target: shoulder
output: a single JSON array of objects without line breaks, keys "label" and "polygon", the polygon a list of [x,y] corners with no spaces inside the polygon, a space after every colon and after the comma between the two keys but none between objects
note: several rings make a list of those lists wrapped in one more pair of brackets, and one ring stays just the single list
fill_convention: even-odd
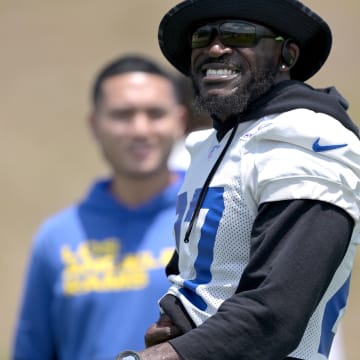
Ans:
[{"label": "shoulder", "polygon": [[186,139],[186,143],[185,143],[187,148],[190,149],[200,146],[201,146],[202,143],[206,141],[215,134],[215,130],[213,129],[207,129],[203,130],[199,130],[192,132],[188,135]]},{"label": "shoulder", "polygon": [[51,215],[43,220],[37,230],[35,234],[35,242],[43,242],[55,236],[58,236],[64,233],[72,223],[77,220],[78,205],[72,205],[65,208]]},{"label": "shoulder", "polygon": [[[322,153],[326,156],[335,156],[346,153],[352,152],[360,156],[360,142],[358,137],[351,131],[346,128],[336,119],[326,114],[316,112],[306,109],[295,109],[278,115],[262,119],[256,123],[251,130],[244,134],[241,138],[247,141],[247,147],[251,147],[255,146],[257,150],[262,150],[262,145],[265,151],[274,148],[295,149],[315,154]],[[338,150],[342,148],[342,151],[331,151],[329,150]]]},{"label": "shoulder", "polygon": [[360,185],[360,141],[356,135],[331,116],[305,109],[297,109],[259,121],[246,133],[241,136],[245,151],[249,156],[250,162],[248,178],[254,179],[256,198],[261,202],[306,198],[325,201],[338,205],[353,215],[358,216],[360,201],[357,196]]}]

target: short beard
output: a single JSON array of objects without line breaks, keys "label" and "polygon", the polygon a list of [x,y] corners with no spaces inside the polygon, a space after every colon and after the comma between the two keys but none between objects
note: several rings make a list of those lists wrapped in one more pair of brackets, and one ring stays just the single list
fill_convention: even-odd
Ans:
[{"label": "short beard", "polygon": [[229,116],[231,114],[238,114],[243,113],[252,102],[265,93],[274,85],[275,81],[276,70],[270,66],[267,70],[257,73],[247,85],[238,89],[235,93],[227,96],[201,96],[197,84],[193,81],[194,92],[195,96],[193,101],[195,110],[200,113],[206,112],[219,117]]}]

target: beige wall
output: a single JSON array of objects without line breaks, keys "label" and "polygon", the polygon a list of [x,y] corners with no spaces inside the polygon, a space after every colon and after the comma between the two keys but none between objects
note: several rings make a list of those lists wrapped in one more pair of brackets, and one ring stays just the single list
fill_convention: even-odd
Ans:
[{"label": "beige wall", "polygon": [[[0,100],[0,164],[1,168],[0,185],[0,239],[1,243],[0,262],[0,360],[8,359],[11,336],[32,235],[44,217],[78,199],[84,192],[92,178],[106,171],[88,133],[85,119],[88,109],[88,94],[94,71],[113,56],[130,51],[141,52],[151,55],[165,64],[157,45],[156,36],[158,22],[166,9],[177,2],[172,0],[28,0],[0,0]],[[360,106],[355,88],[360,80],[358,43],[360,36],[359,1],[308,0],[307,3],[322,14],[334,29],[334,47],[331,57],[326,66],[310,83],[317,86],[336,85],[351,102],[351,114],[357,122],[360,116]],[[356,335],[360,328],[358,323],[360,308],[360,270],[357,264],[353,280],[349,311],[346,316],[344,327],[348,352],[347,360],[357,360]]]}]

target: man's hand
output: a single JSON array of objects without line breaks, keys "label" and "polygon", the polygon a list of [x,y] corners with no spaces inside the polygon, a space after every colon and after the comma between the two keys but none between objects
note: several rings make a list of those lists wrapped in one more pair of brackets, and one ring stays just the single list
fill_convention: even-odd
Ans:
[{"label": "man's hand", "polygon": [[172,322],[171,318],[167,314],[162,314],[159,319],[156,323],[149,327],[145,335],[145,341],[146,347],[153,346],[167,341],[178,336],[182,335],[182,331],[176,326]]},{"label": "man's hand", "polygon": [[142,360],[180,360],[182,359],[168,342],[164,342],[164,343],[150,347],[140,352],[139,351]]}]

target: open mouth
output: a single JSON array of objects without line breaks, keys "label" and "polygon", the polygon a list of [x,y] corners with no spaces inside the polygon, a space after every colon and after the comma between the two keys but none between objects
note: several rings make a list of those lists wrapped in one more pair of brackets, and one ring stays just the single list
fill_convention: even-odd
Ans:
[{"label": "open mouth", "polygon": [[212,63],[212,66],[206,65],[202,67],[201,71],[202,77],[203,75],[203,80],[215,81],[224,80],[230,80],[237,76],[241,74],[239,70],[234,68],[224,67],[224,65],[220,66],[214,66]]}]

